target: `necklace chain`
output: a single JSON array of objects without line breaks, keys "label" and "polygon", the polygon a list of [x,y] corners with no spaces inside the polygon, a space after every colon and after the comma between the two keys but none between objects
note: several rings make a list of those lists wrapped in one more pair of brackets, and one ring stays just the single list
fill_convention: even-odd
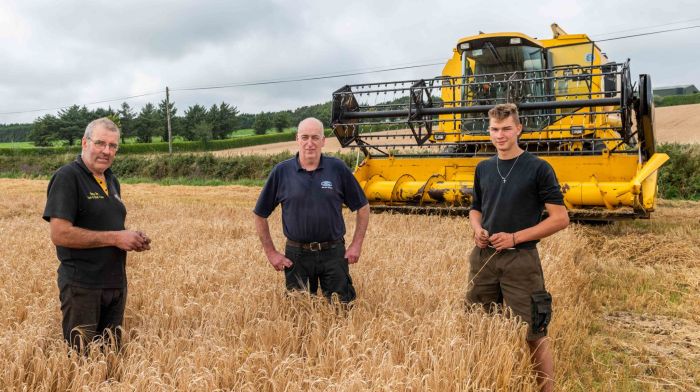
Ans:
[{"label": "necklace chain", "polygon": [[521,155],[522,157],[523,153],[521,153],[516,159],[514,163],[508,172],[505,177],[501,174],[498,163],[500,159],[499,159],[497,155],[497,171],[503,182],[505,184],[514,167],[515,167]]}]

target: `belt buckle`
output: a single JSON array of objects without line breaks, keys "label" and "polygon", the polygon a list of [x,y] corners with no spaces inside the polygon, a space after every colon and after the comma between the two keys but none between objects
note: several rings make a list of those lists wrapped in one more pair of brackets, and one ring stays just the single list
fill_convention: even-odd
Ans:
[{"label": "belt buckle", "polygon": [[320,242],[312,242],[310,243],[309,244],[309,249],[312,251],[320,251],[322,250]]}]

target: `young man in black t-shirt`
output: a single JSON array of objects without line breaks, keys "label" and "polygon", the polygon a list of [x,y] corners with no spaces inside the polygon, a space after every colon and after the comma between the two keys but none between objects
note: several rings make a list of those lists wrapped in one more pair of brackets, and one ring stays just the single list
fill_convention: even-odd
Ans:
[{"label": "young man in black t-shirt", "polygon": [[125,230],[126,209],[121,199],[120,185],[110,168],[117,152],[120,132],[117,126],[107,118],[101,118],[91,122],[86,128],[82,143],[82,152],[74,161],[58,169],[49,182],[43,218],[50,223],[51,240],[55,244],[60,264],[58,271],[58,283],[63,320],[62,327],[64,338],[72,347],[79,350],[92,341],[110,331],[119,343],[120,327],[123,320],[127,291],[127,283],[125,267],[127,251],[142,251],[150,249],[150,239],[142,232]]},{"label": "young man in black t-shirt", "polygon": [[[490,310],[493,304],[505,304],[528,325],[527,342],[529,346],[538,381],[543,391],[551,391],[553,387],[553,358],[546,335],[546,328],[551,316],[551,297],[545,290],[544,279],[536,245],[539,240],[567,227],[569,221],[562,194],[553,169],[547,162],[521,149],[517,142],[522,129],[516,105],[511,104],[496,105],[489,112],[489,131],[491,140],[497,151],[497,155],[477,165],[474,183],[474,198],[469,216],[476,245],[470,256],[469,288],[466,297],[467,303],[480,303]],[[548,217],[542,221],[542,212],[546,209]]]},{"label": "young man in black t-shirt", "polygon": [[[330,299],[335,293],[341,302],[347,303],[355,299],[355,292],[349,272],[348,264],[356,263],[359,259],[369,218],[369,205],[363,191],[346,165],[339,159],[325,156],[321,154],[325,141],[322,122],[314,118],[308,118],[300,122],[297,132],[298,155],[275,166],[260,194],[254,210],[255,225],[268,261],[276,271],[284,271],[287,290],[306,290],[316,294],[319,284],[324,295]],[[267,219],[278,204],[282,204],[282,221],[284,234],[287,239],[284,255],[276,250],[270,234]],[[342,214],[343,203],[352,211],[357,211],[355,231],[350,245],[345,249],[345,225]]]}]

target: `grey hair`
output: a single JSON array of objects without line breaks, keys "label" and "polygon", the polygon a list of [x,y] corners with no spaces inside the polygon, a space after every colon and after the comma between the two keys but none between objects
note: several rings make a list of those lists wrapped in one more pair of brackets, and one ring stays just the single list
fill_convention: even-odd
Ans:
[{"label": "grey hair", "polygon": [[86,128],[83,137],[87,139],[91,138],[93,131],[97,126],[101,126],[110,131],[120,133],[119,127],[110,119],[106,117],[102,117],[94,120],[89,123]]}]

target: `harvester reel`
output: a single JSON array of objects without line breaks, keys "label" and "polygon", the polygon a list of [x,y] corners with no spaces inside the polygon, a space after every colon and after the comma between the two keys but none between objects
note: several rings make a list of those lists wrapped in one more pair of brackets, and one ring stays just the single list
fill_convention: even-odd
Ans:
[{"label": "harvester reel", "polygon": [[646,153],[647,158],[652,156],[656,152],[654,143],[647,142],[655,140],[654,117],[654,106],[652,85],[650,76],[646,74],[641,74],[639,80],[639,95],[635,106],[636,110],[636,115],[638,135],[642,144],[643,151]]},{"label": "harvester reel", "polygon": [[355,97],[352,93],[351,87],[347,85],[333,93],[334,97],[332,109],[332,121],[331,125],[334,133],[342,147],[347,147],[357,138],[359,131],[356,125],[359,120],[355,119],[344,119],[342,115],[348,112],[354,112],[359,110],[359,105]]},{"label": "harvester reel", "polygon": [[629,60],[627,60],[621,74],[621,105],[620,107],[622,123],[621,135],[624,143],[632,146],[636,143],[632,139],[632,109],[635,103],[635,98],[629,70]]},{"label": "harvester reel", "polygon": [[[432,98],[426,87],[425,80],[420,80],[411,86],[410,95],[413,105],[409,107],[409,112],[407,124],[411,130],[418,146],[423,145],[432,135],[432,124],[430,116],[422,114],[422,109],[433,107]],[[423,129],[425,126],[425,133],[423,133]],[[418,125],[418,129],[416,130],[416,124]]]}]

